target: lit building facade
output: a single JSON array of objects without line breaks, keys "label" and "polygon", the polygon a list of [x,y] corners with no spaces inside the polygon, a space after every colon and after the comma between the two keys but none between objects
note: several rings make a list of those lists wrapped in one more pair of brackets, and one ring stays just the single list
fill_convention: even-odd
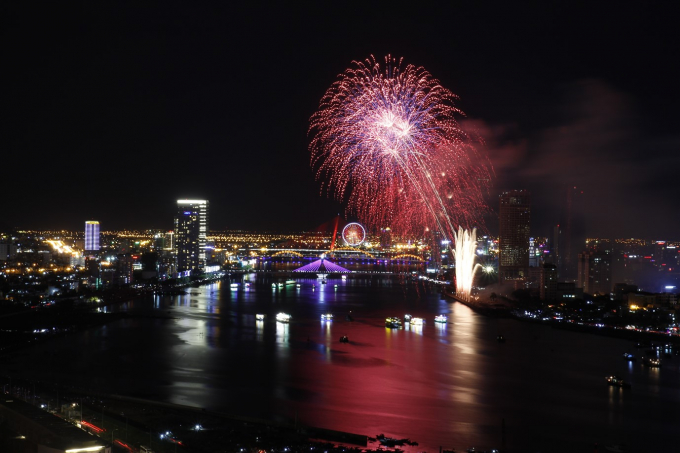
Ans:
[{"label": "lit building facade", "polygon": [[177,200],[177,213],[175,217],[175,226],[174,235],[177,265],[177,271],[181,273],[186,272],[202,271],[205,267],[206,261],[206,252],[208,225],[208,200]]},{"label": "lit building facade", "polygon": [[99,221],[85,221],[85,237],[84,250],[87,252],[98,252],[100,249],[100,226]]},{"label": "lit building facade", "polygon": [[515,190],[502,193],[500,197],[499,222],[499,277],[500,281],[523,279],[527,277],[529,265],[530,213],[530,193],[525,190]]}]

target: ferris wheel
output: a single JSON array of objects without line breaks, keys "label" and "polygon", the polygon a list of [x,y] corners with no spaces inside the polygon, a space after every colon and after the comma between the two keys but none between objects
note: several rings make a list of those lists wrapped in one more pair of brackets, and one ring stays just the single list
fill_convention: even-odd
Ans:
[{"label": "ferris wheel", "polygon": [[365,229],[361,224],[354,222],[348,224],[343,228],[342,233],[342,238],[346,244],[353,247],[358,246],[364,241],[366,237],[366,233]]}]

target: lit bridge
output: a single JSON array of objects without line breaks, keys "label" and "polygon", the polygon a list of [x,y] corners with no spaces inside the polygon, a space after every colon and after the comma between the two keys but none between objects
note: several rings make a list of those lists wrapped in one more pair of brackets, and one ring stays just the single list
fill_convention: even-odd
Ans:
[{"label": "lit bridge", "polygon": [[317,258],[324,254],[329,260],[340,260],[353,259],[383,261],[381,260],[396,261],[418,262],[423,263],[429,261],[421,256],[410,253],[378,251],[369,251],[348,247],[340,247],[333,250],[303,249],[269,249],[253,251],[257,253],[257,258],[265,260],[282,257],[310,259]]}]

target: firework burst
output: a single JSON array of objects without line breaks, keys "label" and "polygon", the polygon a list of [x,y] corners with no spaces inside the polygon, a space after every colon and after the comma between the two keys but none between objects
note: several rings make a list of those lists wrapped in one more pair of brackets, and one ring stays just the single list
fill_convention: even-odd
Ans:
[{"label": "firework burst", "polygon": [[354,62],[327,91],[321,100],[319,110],[311,117],[310,132],[312,139],[310,145],[312,166],[317,169],[317,179],[322,181],[322,192],[326,191],[347,204],[348,211],[370,226],[379,227],[389,225],[398,233],[420,233],[425,230],[439,231],[447,237],[454,237],[456,225],[471,226],[480,221],[479,214],[487,208],[482,197],[488,187],[489,175],[488,167],[456,120],[463,113],[453,104],[457,97],[422,67],[408,66],[388,55],[383,68],[373,56],[363,62]]}]

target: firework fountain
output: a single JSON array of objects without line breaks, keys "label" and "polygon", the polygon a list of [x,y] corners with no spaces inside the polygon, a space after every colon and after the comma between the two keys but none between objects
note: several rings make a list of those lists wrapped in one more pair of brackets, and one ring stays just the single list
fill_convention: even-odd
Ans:
[{"label": "firework fountain", "polygon": [[[327,91],[320,102],[320,108],[311,118],[310,133],[313,137],[310,146],[312,164],[317,170],[317,179],[322,181],[322,190],[334,195],[338,200],[347,200],[347,210],[374,228],[389,224],[396,233],[421,233],[427,231],[438,231],[445,237],[468,237],[466,230],[460,228],[457,234],[454,225],[470,227],[479,221],[479,214],[487,209],[482,196],[488,187],[490,170],[454,117],[463,113],[453,104],[457,97],[444,87],[423,68],[407,65],[388,55],[383,68],[373,57],[362,62],[354,62]],[[472,247],[474,261],[474,247],[465,246],[456,255],[456,261],[466,259],[462,256]]]},{"label": "firework fountain", "polygon": [[454,253],[455,259],[456,291],[456,295],[467,302],[470,298],[475,272],[482,266],[475,262],[477,244],[476,237],[476,227],[470,231],[460,228],[455,236],[455,249]]}]

